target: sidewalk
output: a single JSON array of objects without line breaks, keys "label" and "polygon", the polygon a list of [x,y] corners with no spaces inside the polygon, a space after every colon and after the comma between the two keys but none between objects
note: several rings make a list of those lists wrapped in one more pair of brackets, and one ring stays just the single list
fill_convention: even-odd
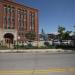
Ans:
[{"label": "sidewalk", "polygon": [[9,49],[7,50],[0,50],[0,53],[65,53],[63,52],[70,53],[75,52],[75,51],[69,50],[57,49],[23,49],[25,50],[21,49]]}]

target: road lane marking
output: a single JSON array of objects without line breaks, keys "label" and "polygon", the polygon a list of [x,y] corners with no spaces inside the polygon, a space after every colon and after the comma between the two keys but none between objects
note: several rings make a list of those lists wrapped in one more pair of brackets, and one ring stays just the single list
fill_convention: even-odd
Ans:
[{"label": "road lane marking", "polygon": [[37,74],[41,74],[43,73],[46,74],[50,72],[47,70],[20,70],[12,71],[6,70],[8,71],[1,71],[0,69],[0,74],[30,74],[34,73]]},{"label": "road lane marking", "polygon": [[75,72],[75,68],[51,68],[50,67],[49,72]]},{"label": "road lane marking", "polygon": [[52,68],[54,69],[49,69],[49,72],[67,72],[67,69],[65,68]]},{"label": "road lane marking", "polygon": [[34,71],[32,70],[3,70],[1,71],[0,69],[0,74],[30,74]]},{"label": "road lane marking", "polygon": [[42,70],[0,70],[0,74],[33,74],[31,73],[39,74],[44,73],[57,72],[74,72],[75,74],[75,68],[48,68],[50,69]]},{"label": "road lane marking", "polygon": [[70,68],[69,71],[74,72],[75,72],[75,68]]}]

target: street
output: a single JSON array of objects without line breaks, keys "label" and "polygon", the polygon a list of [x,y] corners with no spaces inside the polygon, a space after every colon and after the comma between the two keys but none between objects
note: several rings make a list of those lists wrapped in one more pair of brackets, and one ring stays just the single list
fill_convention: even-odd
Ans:
[{"label": "street", "polygon": [[62,54],[58,53],[57,54],[43,53],[0,53],[0,75],[75,75],[75,54],[65,54],[63,53],[64,54],[60,53]]}]

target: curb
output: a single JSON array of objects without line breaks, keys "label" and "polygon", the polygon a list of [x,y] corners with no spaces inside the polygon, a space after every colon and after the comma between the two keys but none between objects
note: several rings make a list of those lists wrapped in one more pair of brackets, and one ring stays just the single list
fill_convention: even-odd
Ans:
[{"label": "curb", "polygon": [[28,49],[22,50],[15,50],[11,49],[13,50],[0,50],[0,53],[73,53],[75,51],[69,50],[57,49],[32,49],[26,50]]}]

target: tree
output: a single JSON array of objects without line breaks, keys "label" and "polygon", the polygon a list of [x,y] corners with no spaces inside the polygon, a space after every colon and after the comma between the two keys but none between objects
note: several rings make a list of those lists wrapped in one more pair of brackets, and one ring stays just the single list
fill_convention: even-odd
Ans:
[{"label": "tree", "polygon": [[66,30],[65,27],[59,26],[58,29],[58,36],[61,44],[62,44],[62,40],[67,40],[67,44],[68,42],[68,41],[71,31],[64,31]]},{"label": "tree", "polygon": [[65,31],[65,27],[59,26],[58,27],[58,33],[63,33]]},{"label": "tree", "polygon": [[36,36],[35,32],[31,31],[30,31],[26,33],[25,36],[28,40],[29,42],[34,41]]},{"label": "tree", "polygon": [[[74,34],[75,36],[75,31],[73,32]],[[75,24],[73,27],[75,28]]]},{"label": "tree", "polygon": [[64,34],[64,39],[67,40],[69,39],[70,35],[70,33],[73,31],[66,31]]},{"label": "tree", "polygon": [[64,40],[67,40],[67,46],[68,44],[68,40],[70,36],[71,31],[66,31],[64,34]]},{"label": "tree", "polygon": [[62,44],[63,36],[64,38],[65,27],[59,26],[58,29],[58,37],[61,44]]},{"label": "tree", "polygon": [[[75,45],[75,31],[74,31],[72,37],[72,41],[74,47]],[[75,24],[73,27],[75,28]]]}]

